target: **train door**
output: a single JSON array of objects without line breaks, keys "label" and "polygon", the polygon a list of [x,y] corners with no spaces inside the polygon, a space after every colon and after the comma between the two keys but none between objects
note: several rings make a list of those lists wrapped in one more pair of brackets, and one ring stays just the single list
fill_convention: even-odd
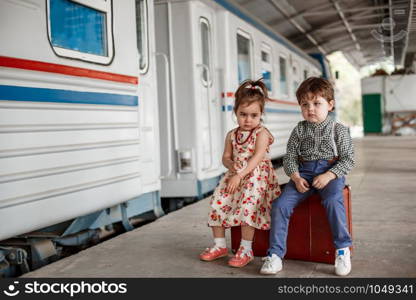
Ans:
[{"label": "train door", "polygon": [[197,32],[196,63],[197,72],[196,85],[196,91],[197,99],[200,103],[196,106],[198,111],[197,118],[201,132],[201,138],[199,146],[202,151],[202,172],[205,173],[211,170],[216,170],[220,167],[221,145],[220,140],[222,136],[221,128],[221,114],[218,91],[216,87],[218,83],[214,79],[215,75],[214,38],[214,11],[206,6],[199,5],[195,7],[196,23],[198,27]]},{"label": "train door", "polygon": [[139,109],[139,124],[141,140],[141,162],[143,175],[143,193],[154,191],[160,189],[160,185],[159,176],[160,172],[159,167],[158,121],[157,98],[157,88],[156,83],[155,60],[153,56],[154,46],[153,33],[154,29],[151,25],[153,16],[153,0],[136,0],[136,18],[137,46],[139,54],[139,85],[138,89]]},{"label": "train door", "polygon": [[[224,26],[226,31],[222,41],[227,51],[227,58],[223,62],[226,71],[224,79],[226,88],[223,94],[224,99],[223,104],[223,132],[228,132],[237,126],[237,121],[233,111],[234,109],[235,91],[241,82],[248,79],[253,79],[253,41],[251,35],[247,32],[242,30],[239,21],[232,16],[226,15],[224,18],[224,23],[228,26]],[[229,21],[230,25],[227,24]]]}]

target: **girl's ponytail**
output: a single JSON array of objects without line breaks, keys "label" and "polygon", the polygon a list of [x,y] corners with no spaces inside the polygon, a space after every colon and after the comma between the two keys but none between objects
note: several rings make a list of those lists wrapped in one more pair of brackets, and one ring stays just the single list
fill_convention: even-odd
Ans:
[{"label": "girl's ponytail", "polygon": [[262,78],[255,81],[249,79],[242,82],[238,88],[235,94],[235,101],[234,112],[237,112],[238,108],[241,104],[250,105],[251,103],[258,102],[261,109],[261,113],[263,113],[266,99],[268,99],[268,91],[266,86],[262,80]]}]

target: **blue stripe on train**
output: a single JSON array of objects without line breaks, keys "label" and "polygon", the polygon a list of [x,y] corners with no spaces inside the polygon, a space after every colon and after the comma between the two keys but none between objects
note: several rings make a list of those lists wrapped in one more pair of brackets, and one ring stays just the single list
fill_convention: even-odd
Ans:
[{"label": "blue stripe on train", "polygon": [[233,105],[226,105],[228,106],[223,105],[222,107],[222,111],[232,111],[234,107]]},{"label": "blue stripe on train", "polygon": [[112,105],[129,106],[138,106],[138,97],[133,95],[113,94],[108,93],[86,92],[75,91],[56,89],[25,87],[0,85],[0,100],[24,101],[39,102],[71,103],[90,104]]},{"label": "blue stripe on train", "polygon": [[[300,114],[300,112],[298,111],[292,110],[278,109],[270,108],[266,108],[265,111],[267,113],[287,113]],[[222,107],[222,111],[232,111],[234,107],[231,105],[226,105],[228,106],[223,105]]]}]

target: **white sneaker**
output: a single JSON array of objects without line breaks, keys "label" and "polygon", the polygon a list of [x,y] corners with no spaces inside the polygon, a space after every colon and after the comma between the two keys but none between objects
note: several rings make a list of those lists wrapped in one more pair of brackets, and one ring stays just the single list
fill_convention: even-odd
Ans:
[{"label": "white sneaker", "polygon": [[351,270],[350,250],[349,247],[345,247],[347,248],[336,249],[335,269],[335,274],[341,276],[345,276],[349,274]]},{"label": "white sneaker", "polygon": [[282,259],[278,256],[276,254],[272,254],[272,256],[266,256],[264,259],[263,257],[264,263],[260,271],[261,274],[271,275],[276,273],[282,270]]}]

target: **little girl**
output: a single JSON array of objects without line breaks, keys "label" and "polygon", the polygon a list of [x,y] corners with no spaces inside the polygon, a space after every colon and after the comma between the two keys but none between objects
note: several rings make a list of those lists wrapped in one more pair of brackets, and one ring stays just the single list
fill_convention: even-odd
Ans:
[{"label": "little girl", "polygon": [[225,146],[222,161],[224,165],[228,170],[216,189],[210,200],[211,209],[209,214],[208,225],[212,228],[215,244],[200,254],[200,260],[211,261],[228,255],[225,237],[225,229],[234,226],[241,226],[242,238],[239,249],[234,257],[229,260],[228,264],[233,267],[243,267],[253,260],[252,244],[255,228],[265,230],[270,229],[270,217],[271,203],[280,193],[277,177],[270,160],[266,155],[269,151],[270,146],[274,140],[271,134],[261,123],[261,117],[264,112],[265,101],[268,97],[266,85],[261,81],[245,80],[236,91],[234,109],[239,127],[232,130],[226,135]]}]

